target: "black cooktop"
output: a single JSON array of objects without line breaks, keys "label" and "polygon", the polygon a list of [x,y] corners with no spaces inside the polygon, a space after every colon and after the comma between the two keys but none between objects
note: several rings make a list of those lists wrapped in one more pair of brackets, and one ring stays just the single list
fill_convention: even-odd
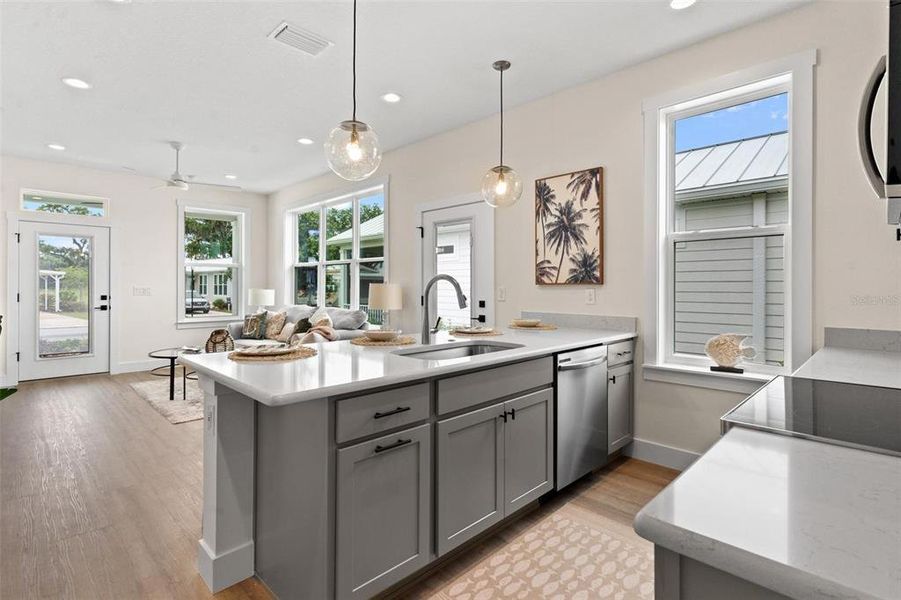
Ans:
[{"label": "black cooktop", "polygon": [[890,388],[790,377],[777,377],[724,416],[722,420],[726,429],[736,425],[802,437],[894,455],[901,456],[901,389]]}]

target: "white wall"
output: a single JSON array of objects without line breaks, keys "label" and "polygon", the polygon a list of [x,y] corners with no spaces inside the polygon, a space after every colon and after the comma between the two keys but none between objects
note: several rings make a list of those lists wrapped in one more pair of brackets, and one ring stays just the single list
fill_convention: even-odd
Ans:
[{"label": "white wall", "polygon": [[[176,312],[184,306],[176,293],[177,279],[183,275],[177,264],[177,220],[176,193],[166,190],[150,191],[160,180],[137,175],[3,156],[0,160],[0,205],[4,214],[18,209],[20,189],[25,188],[105,197],[110,199],[112,268],[118,271],[118,285],[111,290],[112,318],[118,320],[118,353],[110,358],[113,371],[143,369],[150,363],[158,366],[159,361],[149,361],[147,353],[153,349],[204,343],[212,327],[193,329],[176,329]],[[250,267],[249,287],[264,287],[267,276],[267,224],[266,197],[259,194],[205,190],[197,186],[185,194],[185,198],[251,208]],[[15,319],[7,306],[7,220],[4,216],[0,225],[3,236],[0,245],[0,313]],[[5,330],[0,338],[0,349],[4,358],[13,347],[8,341],[8,334]],[[132,296],[133,286],[151,287],[151,297]],[[5,360],[0,370],[5,374]]]},{"label": "white wall", "polygon": [[[885,220],[885,207],[873,199],[859,164],[855,126],[860,93],[878,57],[887,50],[887,16],[885,2],[819,2],[511,110],[506,114],[506,159],[526,181],[524,197],[515,207],[497,211],[495,282],[507,288],[507,302],[497,304],[498,322],[504,323],[524,309],[634,316],[644,316],[643,163],[641,102],[645,98],[811,48],[820,50],[815,74],[816,114],[814,237],[814,346],[821,346],[824,326],[901,328],[901,250]],[[385,154],[378,175],[390,175],[390,232],[391,280],[406,287],[402,328],[417,329],[417,292],[414,288],[415,204],[476,191],[484,172],[496,161],[497,121],[495,116]],[[605,166],[606,208],[605,284],[598,289],[596,306],[584,305],[584,287],[536,287],[533,283],[533,180],[539,177],[600,165]],[[636,378],[638,437],[691,451],[704,451],[718,436],[718,418],[742,398],[736,394],[641,380]],[[270,196],[270,257],[282,256],[283,213],[285,204],[344,187],[341,180],[329,174],[290,187]],[[530,84],[516,77],[516,56],[506,83],[508,101],[515,101],[517,89]],[[270,284],[281,285],[281,265],[271,264]],[[493,95],[494,88],[472,91]]]}]

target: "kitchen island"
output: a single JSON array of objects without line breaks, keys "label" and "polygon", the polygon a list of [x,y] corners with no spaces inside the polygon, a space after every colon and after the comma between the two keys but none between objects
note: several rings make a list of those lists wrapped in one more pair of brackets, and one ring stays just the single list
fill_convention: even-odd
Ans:
[{"label": "kitchen island", "polygon": [[231,362],[225,353],[184,356],[182,361],[197,371],[204,394],[203,530],[198,552],[198,569],[211,590],[217,591],[255,574],[278,596],[288,598],[367,598],[387,588],[534,502],[554,487],[555,354],[602,344],[631,360],[635,319],[622,319],[614,329],[561,328],[554,331],[503,330],[503,335],[475,340],[438,335],[434,345],[443,350],[493,344],[495,351],[454,358],[421,358],[410,355],[424,349],[417,345],[388,348],[355,346],[347,342],[317,344],[314,358],[281,363]]}]

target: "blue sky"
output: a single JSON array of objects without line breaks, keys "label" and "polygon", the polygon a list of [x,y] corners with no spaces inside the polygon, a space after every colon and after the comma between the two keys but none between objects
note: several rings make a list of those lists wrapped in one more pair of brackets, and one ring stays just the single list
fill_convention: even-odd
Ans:
[{"label": "blue sky", "polygon": [[781,94],[678,120],[675,124],[675,146],[676,152],[788,130],[788,95]]}]

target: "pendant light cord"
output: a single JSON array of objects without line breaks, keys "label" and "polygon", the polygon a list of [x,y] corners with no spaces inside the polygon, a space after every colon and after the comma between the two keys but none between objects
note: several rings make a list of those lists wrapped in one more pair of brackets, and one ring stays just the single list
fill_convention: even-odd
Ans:
[{"label": "pendant light cord", "polygon": [[503,107],[504,109],[503,96],[503,69],[500,72],[500,162],[499,166],[503,166],[503,155],[504,133],[504,114]]},{"label": "pendant light cord", "polygon": [[356,122],[356,41],[357,19],[357,0],[353,0],[353,33],[352,56],[352,85],[353,107],[352,120]]}]

